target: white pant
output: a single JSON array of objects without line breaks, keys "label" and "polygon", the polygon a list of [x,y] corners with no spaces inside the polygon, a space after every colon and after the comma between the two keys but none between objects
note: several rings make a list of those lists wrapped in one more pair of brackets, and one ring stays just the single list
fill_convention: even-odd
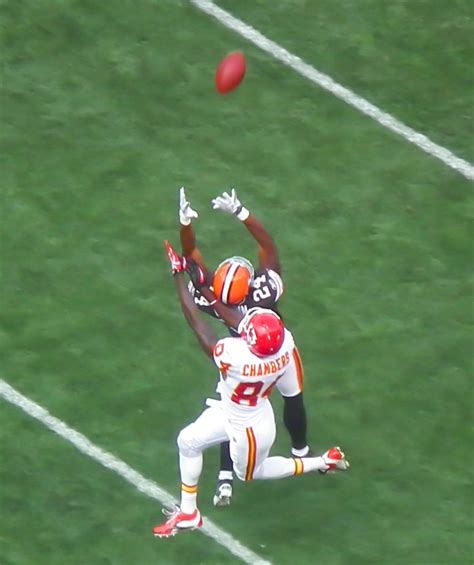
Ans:
[{"label": "white pant", "polygon": [[276,428],[273,410],[270,403],[267,399],[262,406],[260,417],[253,420],[252,425],[248,427],[232,424],[221,403],[208,408],[192,423],[179,432],[177,441],[180,452],[187,457],[195,457],[209,447],[219,444],[225,441],[230,441],[230,453],[234,466],[234,470],[237,477],[242,480],[252,480],[263,462],[268,456],[276,436]]}]

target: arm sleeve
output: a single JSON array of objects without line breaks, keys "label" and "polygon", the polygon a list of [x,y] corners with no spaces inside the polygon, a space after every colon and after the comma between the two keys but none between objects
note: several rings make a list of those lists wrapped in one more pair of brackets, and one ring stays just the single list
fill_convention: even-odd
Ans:
[{"label": "arm sleeve", "polygon": [[268,279],[273,290],[275,290],[275,303],[279,300],[282,295],[284,291],[284,284],[282,279],[280,275],[275,271],[271,269],[268,269],[267,272]]},{"label": "arm sleeve", "polygon": [[194,302],[199,309],[205,313],[213,317],[216,317],[214,310],[210,305],[208,300],[196,289],[191,281],[188,284],[188,290],[192,297]]}]

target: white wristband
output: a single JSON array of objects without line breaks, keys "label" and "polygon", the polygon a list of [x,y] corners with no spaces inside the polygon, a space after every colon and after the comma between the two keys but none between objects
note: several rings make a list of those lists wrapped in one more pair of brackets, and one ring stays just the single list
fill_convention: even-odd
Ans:
[{"label": "white wristband", "polygon": [[249,217],[250,213],[248,209],[242,206],[242,209],[236,215],[236,216],[240,221],[244,221]]}]

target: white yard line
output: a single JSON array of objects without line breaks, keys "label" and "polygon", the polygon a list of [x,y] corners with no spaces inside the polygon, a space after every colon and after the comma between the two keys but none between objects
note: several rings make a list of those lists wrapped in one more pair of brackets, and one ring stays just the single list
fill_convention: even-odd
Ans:
[{"label": "white yard line", "polygon": [[468,179],[474,179],[474,165],[458,157],[447,149],[433,142],[429,138],[407,126],[392,116],[350,90],[334,81],[331,77],[321,72],[288,51],[249,25],[238,19],[209,0],[189,0],[193,5],[214,18],[258,47],[311,81],[330,92],[359,111],[369,116],[380,124],[403,138],[458,172]]},{"label": "white yard line", "polygon": [[[144,477],[124,462],[113,455],[97,446],[82,434],[71,428],[62,421],[52,415],[45,409],[20,393],[0,378],[0,396],[10,403],[16,406],[73,445],[81,452],[117,474],[145,495],[156,500],[165,506],[176,502],[173,496],[153,481]],[[269,561],[263,559],[241,543],[228,533],[205,517],[203,528],[199,530],[247,564],[271,565]],[[161,517],[161,509],[157,509],[157,518]],[[157,540],[156,543],[164,543]],[[152,534],[150,528],[150,539]]]}]

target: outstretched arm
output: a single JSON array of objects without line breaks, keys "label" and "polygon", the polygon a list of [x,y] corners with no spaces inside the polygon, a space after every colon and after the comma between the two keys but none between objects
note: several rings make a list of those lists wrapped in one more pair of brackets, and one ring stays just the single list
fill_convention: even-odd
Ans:
[{"label": "outstretched arm", "polygon": [[244,224],[258,244],[258,248],[259,262],[261,267],[271,269],[281,275],[281,266],[276,246],[273,239],[263,225],[254,215],[250,213],[247,219],[243,221]]},{"label": "outstretched arm", "polygon": [[203,350],[212,358],[214,348],[218,340],[211,326],[199,316],[199,311],[194,301],[187,288],[184,278],[184,262],[174,250],[167,240],[165,243],[165,247],[168,257],[170,263],[171,271],[174,277],[178,295],[183,313],[188,323],[194,332]]},{"label": "outstretched arm", "polygon": [[281,275],[281,267],[277,249],[273,239],[260,221],[245,208],[238,199],[235,189],[232,189],[231,194],[224,192],[222,196],[216,197],[213,201],[213,208],[221,210],[234,215],[243,222],[248,230],[257,242],[260,267],[271,269]]},{"label": "outstretched arm", "polygon": [[187,288],[184,278],[183,273],[176,273],[174,277],[177,290],[182,310],[185,318],[195,334],[201,347],[207,355],[212,358],[214,348],[218,340],[211,326],[199,316],[199,311],[192,298]]},{"label": "outstretched arm", "polygon": [[242,313],[236,308],[231,307],[220,302],[216,298],[213,292],[207,287],[203,287],[199,289],[202,295],[207,299],[219,316],[224,322],[228,327],[238,329],[239,324],[243,317]]},{"label": "outstretched arm", "polygon": [[200,264],[204,266],[204,262],[200,251],[196,244],[195,235],[191,224],[187,225],[180,225],[180,238],[182,250],[182,255],[186,257],[190,257],[197,261]]},{"label": "outstretched arm", "polygon": [[192,258],[200,264],[204,266],[204,264],[201,253],[197,246],[194,232],[191,221],[198,216],[197,212],[192,208],[188,200],[187,200],[184,187],[181,187],[179,192],[180,198],[179,212],[180,226],[180,238],[183,256]]},{"label": "outstretched arm", "polygon": [[190,277],[194,287],[198,289],[200,293],[209,303],[228,327],[237,328],[243,316],[238,309],[224,304],[218,301],[214,293],[209,287],[209,275],[197,262],[192,259],[183,260],[186,271]]}]

